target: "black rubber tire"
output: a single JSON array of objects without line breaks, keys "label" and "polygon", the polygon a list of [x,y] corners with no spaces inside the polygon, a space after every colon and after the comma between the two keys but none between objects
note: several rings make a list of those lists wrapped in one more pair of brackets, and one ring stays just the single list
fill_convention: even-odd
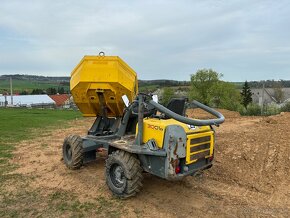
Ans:
[{"label": "black rubber tire", "polygon": [[78,169],[83,165],[84,154],[83,153],[82,140],[80,136],[76,135],[71,135],[67,137],[66,137],[63,144],[63,159],[65,164],[68,168],[73,170]]},{"label": "black rubber tire", "polygon": [[[108,156],[106,163],[106,170],[105,172],[106,182],[109,188],[116,197],[121,198],[127,198],[135,195],[141,190],[142,186],[142,179],[143,181],[142,170],[139,160],[133,155],[127,152],[121,150],[117,150]],[[122,172],[120,178],[116,178],[116,174],[117,169]]]}]

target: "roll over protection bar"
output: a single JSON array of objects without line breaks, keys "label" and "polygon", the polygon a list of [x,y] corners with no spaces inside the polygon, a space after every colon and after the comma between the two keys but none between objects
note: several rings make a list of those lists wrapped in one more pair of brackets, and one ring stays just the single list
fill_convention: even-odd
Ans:
[{"label": "roll over protection bar", "polygon": [[197,101],[192,101],[192,105],[193,104],[205,111],[217,117],[217,119],[208,119],[206,120],[192,119],[182,116],[173,112],[167,108],[159,104],[152,100],[150,100],[149,103],[150,104],[156,108],[159,111],[163,113],[169,117],[186,124],[197,126],[201,126],[214,125],[218,126],[219,124],[223,123],[225,119],[223,115],[219,112]]}]

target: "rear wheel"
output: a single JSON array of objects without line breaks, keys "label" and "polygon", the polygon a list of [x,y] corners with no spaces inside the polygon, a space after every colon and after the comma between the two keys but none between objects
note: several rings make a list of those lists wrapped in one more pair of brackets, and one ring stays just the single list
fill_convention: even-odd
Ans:
[{"label": "rear wheel", "polygon": [[72,136],[68,136],[64,141],[63,146],[63,158],[65,165],[70,169],[74,169],[72,170],[79,169],[83,164],[83,157],[84,157],[83,153],[82,140],[80,136],[74,135],[70,135]]},{"label": "rear wheel", "polygon": [[107,185],[114,195],[120,198],[127,198],[136,195],[140,190],[142,186],[142,179],[143,181],[142,170],[139,160],[133,155],[127,152],[122,151],[118,150],[110,154],[106,162],[106,173],[105,171],[106,181]]}]

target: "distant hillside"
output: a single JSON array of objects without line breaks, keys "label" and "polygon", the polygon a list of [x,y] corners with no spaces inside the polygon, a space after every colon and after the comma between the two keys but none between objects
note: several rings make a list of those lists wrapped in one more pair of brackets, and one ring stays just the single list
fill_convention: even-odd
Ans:
[{"label": "distant hillside", "polygon": [[6,92],[10,92],[10,77],[12,78],[13,84],[13,91],[15,94],[19,94],[23,93],[30,94],[32,91],[37,89],[46,91],[47,89],[52,88],[57,90],[63,88],[63,89],[67,94],[69,91],[69,77],[46,77],[42,76],[26,75],[20,75],[16,74],[18,75],[4,75],[0,76],[0,94],[2,94]]},{"label": "distant hillside", "polygon": [[[13,81],[13,91],[16,93],[20,93],[24,91],[31,93],[35,89],[41,89],[45,90],[49,88],[53,88],[57,89],[63,87],[67,92],[69,89],[69,85],[70,77],[55,77],[45,76],[27,75],[22,75],[18,74],[14,75],[4,75],[0,76],[0,94],[9,91],[10,87],[10,76]],[[140,91],[153,91],[161,87],[189,86],[189,81],[162,80],[139,80],[138,82]]]},{"label": "distant hillside", "polygon": [[251,81],[249,82],[249,86],[252,88],[262,88],[264,83],[265,88],[273,88],[278,85],[284,88],[290,88],[290,80],[281,80],[277,81],[273,80],[264,80],[260,81]]},{"label": "distant hillside", "polygon": [[[20,93],[24,91],[30,93],[35,89],[39,89],[46,90],[50,88],[58,89],[63,88],[65,92],[69,92],[69,85],[70,77],[54,77],[46,76],[28,75],[24,75],[17,74],[13,75],[4,75],[0,76],[0,94],[2,94],[10,89],[10,76],[13,80],[13,87],[14,93]],[[184,90],[188,90],[190,86],[190,81],[163,80],[139,80],[139,90],[142,92],[147,91],[152,92],[159,88],[168,87],[178,87]],[[249,81],[249,86],[252,88],[261,88],[264,84],[266,88],[273,88],[279,83],[282,87],[286,88],[290,87],[290,80],[283,80],[279,81],[269,80],[263,81]],[[244,81],[242,82],[232,82],[238,89],[242,88]]]},{"label": "distant hillside", "polygon": [[139,81],[139,86],[143,86],[152,85],[157,85],[162,87],[162,86],[166,87],[171,86],[189,86],[190,84],[190,82],[188,81],[184,81],[168,80],[139,80],[138,83]]},{"label": "distant hillside", "polygon": [[4,75],[0,76],[0,80],[3,80],[10,79],[10,76],[13,80],[15,79],[17,80],[40,81],[59,82],[69,82],[70,78],[71,77],[54,77],[46,76],[30,75],[26,75],[16,74],[14,75]]}]

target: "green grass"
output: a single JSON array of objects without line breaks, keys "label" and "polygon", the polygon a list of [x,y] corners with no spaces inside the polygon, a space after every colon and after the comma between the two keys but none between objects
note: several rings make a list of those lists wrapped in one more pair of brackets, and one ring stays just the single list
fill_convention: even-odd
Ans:
[{"label": "green grass", "polygon": [[29,109],[7,108],[0,108],[0,188],[3,184],[3,182],[13,178],[18,175],[10,174],[6,174],[16,167],[16,166],[9,164],[9,159],[13,156],[12,152],[16,147],[18,142],[35,137],[39,135],[45,134],[49,129],[56,125],[66,127],[66,121],[74,119],[82,115],[78,112],[74,111],[62,110],[57,110]]},{"label": "green grass", "polygon": [[[67,91],[69,90],[69,86],[65,86],[56,82],[54,83],[50,81],[42,81],[24,80],[14,79],[13,82],[13,89],[14,93],[23,91],[27,91],[30,92],[34,89],[42,89],[46,90],[48,88],[55,88],[62,87]],[[1,94],[4,90],[9,91],[10,89],[10,80],[6,79],[8,80],[0,80],[0,88],[1,86],[0,92]]]},{"label": "green grass", "polygon": [[[0,164],[7,161],[7,158],[12,158],[12,152],[17,142],[34,137],[38,135],[38,133],[44,133],[50,126],[57,125],[63,126],[67,125],[63,122],[66,121],[71,120],[81,116],[79,112],[67,110],[33,109],[4,108],[0,108]],[[35,129],[39,129],[39,131],[35,131]]]},{"label": "green grass", "polygon": [[89,213],[97,215],[101,217],[118,217],[124,212],[124,208],[122,206],[122,201],[117,199],[100,196],[96,198],[89,201],[80,202],[76,194],[65,191],[61,191],[56,191],[48,196],[48,200],[49,210],[54,212],[56,214],[62,214],[65,212],[70,212],[74,214],[74,216],[81,217],[85,216],[83,214]]},{"label": "green grass", "polygon": [[[67,121],[82,117],[78,111],[39,109],[29,109],[7,108],[0,108],[0,217],[16,217],[25,215],[29,216],[33,213],[37,213],[37,209],[32,207],[32,209],[28,204],[33,203],[38,206],[38,202],[44,199],[40,191],[34,191],[29,186],[29,182],[34,176],[29,177],[17,173],[13,173],[13,170],[18,167],[8,161],[13,155],[13,151],[19,142],[26,139],[30,139],[37,136],[47,134],[47,132],[51,132],[54,127],[58,128],[67,127],[68,125]],[[15,191],[9,191],[4,187],[11,186],[8,184],[13,184],[16,189]]]},{"label": "green grass", "polygon": [[[0,217],[91,217],[119,217],[126,212],[122,201],[111,197],[100,196],[86,200],[80,200],[77,193],[70,191],[65,191],[61,189],[47,189],[31,187],[31,181],[36,178],[32,175],[25,175],[13,172],[13,170],[18,167],[9,162],[14,150],[20,141],[33,138],[39,136],[43,137],[52,133],[53,129],[65,128],[69,126],[67,121],[81,117],[80,113],[75,111],[40,109],[30,109],[2,108],[0,111]],[[47,148],[48,144],[43,142],[40,148]],[[14,187],[8,190],[7,187]]]},{"label": "green grass", "polygon": [[155,91],[160,87],[158,85],[141,85],[143,86],[139,86],[139,92],[147,92],[145,93],[149,92],[153,92]]},{"label": "green grass", "polygon": [[127,211],[123,206],[123,201],[110,197],[99,196],[96,198],[92,198],[89,200],[84,200],[80,201],[77,194],[68,191],[60,190],[52,191],[50,194],[43,196],[43,191],[39,189],[31,190],[20,189],[15,193],[11,193],[7,192],[2,195],[3,200],[0,206],[0,217],[73,217],[110,217],[115,218],[119,217]]}]

